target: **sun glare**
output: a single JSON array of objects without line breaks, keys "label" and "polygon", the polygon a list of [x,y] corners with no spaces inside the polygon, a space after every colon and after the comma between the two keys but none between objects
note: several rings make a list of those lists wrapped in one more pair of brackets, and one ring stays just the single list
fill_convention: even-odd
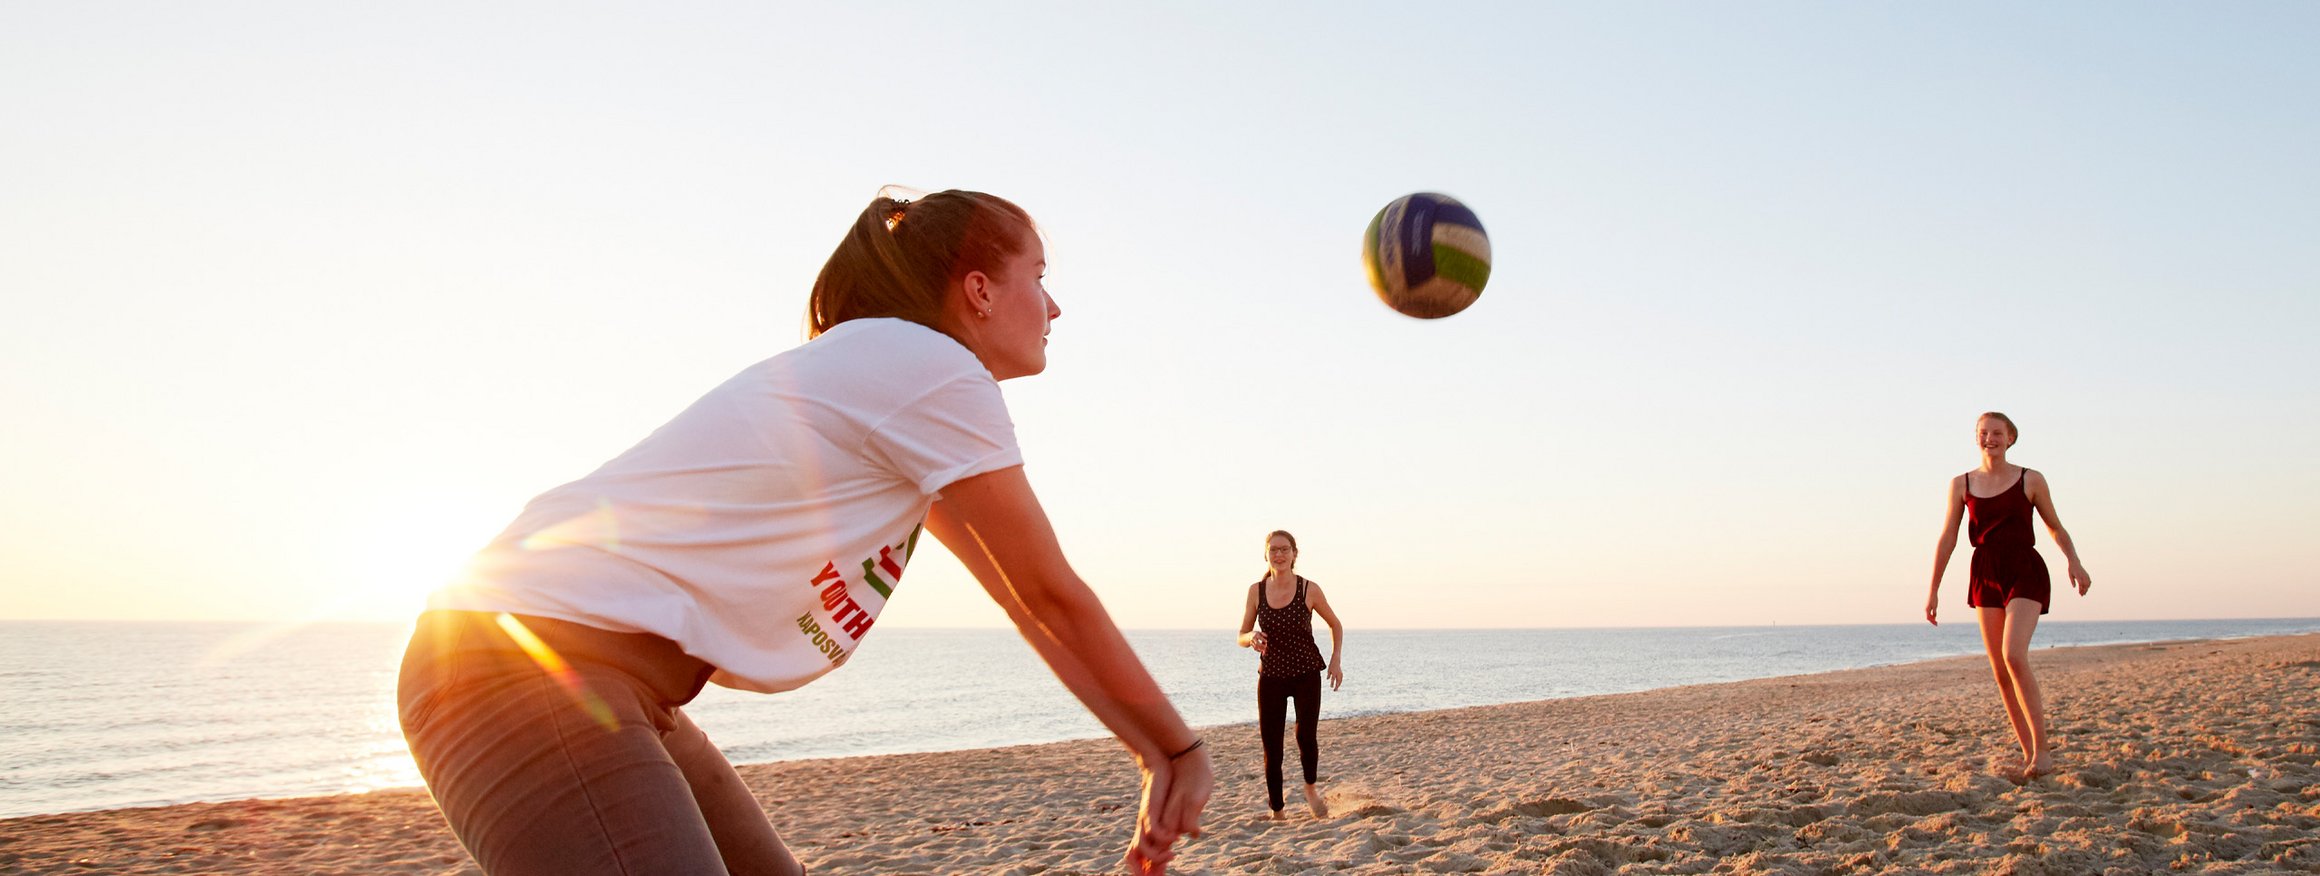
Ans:
[{"label": "sun glare", "polygon": [[343,607],[334,614],[392,619],[406,618],[418,611],[427,594],[453,579],[475,553],[506,525],[507,502],[468,497],[432,496],[403,501],[373,518],[346,539],[350,545]]}]

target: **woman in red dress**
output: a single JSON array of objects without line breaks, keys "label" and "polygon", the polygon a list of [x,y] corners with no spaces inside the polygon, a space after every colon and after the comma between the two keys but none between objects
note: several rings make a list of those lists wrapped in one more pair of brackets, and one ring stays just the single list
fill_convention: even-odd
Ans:
[{"label": "woman in red dress", "polygon": [[2030,515],[2035,511],[2068,561],[2068,578],[2083,597],[2092,583],[2056,513],[2048,481],[2040,473],[2007,461],[2006,454],[2019,436],[2014,423],[2004,413],[1988,412],[1977,418],[1976,439],[1983,459],[1979,467],[1953,479],[1949,487],[1945,523],[1935,556],[1925,618],[1936,625],[1939,587],[1957,540],[1960,517],[1966,518],[1973,551],[1967,603],[1977,610],[1984,644],[2014,733],[2023,753],[2019,773],[2024,780],[2052,772],[2042,696],[2028,661],[2029,643],[2040,617],[2050,609],[2049,571],[2035,547]]}]

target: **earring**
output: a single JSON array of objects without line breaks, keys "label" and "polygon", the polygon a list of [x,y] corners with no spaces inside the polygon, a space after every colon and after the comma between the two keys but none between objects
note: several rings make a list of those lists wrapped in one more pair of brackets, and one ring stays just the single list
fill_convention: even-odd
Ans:
[{"label": "earring", "polygon": [[988,317],[990,313],[983,311],[978,311],[976,315],[977,315],[978,319],[984,319]]}]

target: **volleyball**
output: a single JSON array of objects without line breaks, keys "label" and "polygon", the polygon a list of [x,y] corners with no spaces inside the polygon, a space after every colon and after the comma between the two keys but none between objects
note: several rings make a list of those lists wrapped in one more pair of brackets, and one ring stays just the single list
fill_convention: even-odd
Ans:
[{"label": "volleyball", "polygon": [[1369,280],[1379,298],[1395,310],[1412,318],[1433,319],[1460,313],[1476,300],[1488,280],[1491,268],[1490,242],[1476,214],[1457,200],[1438,193],[1414,193],[1392,201],[1376,214],[1365,233],[1363,255]]}]

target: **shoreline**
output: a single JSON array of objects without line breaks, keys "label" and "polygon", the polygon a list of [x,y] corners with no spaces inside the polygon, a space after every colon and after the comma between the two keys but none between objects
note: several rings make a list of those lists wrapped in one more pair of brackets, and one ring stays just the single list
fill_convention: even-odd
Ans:
[{"label": "shoreline", "polygon": [[[1508,704],[1328,719],[1322,726],[1322,786],[1334,813],[1318,821],[1294,805],[1286,822],[1263,821],[1261,763],[1249,723],[1206,726],[1219,778],[1204,837],[1181,848],[1180,870],[1205,873],[1350,872],[1610,873],[1634,863],[1656,872],[2100,872],[2110,868],[2218,873],[2320,868],[2320,633],[2036,648],[2033,661],[2046,692],[2059,772],[2020,786],[1998,774],[2013,742],[1980,655],[1817,673]],[[969,750],[771,762],[738,767],[795,851],[816,873],[1109,872],[1134,816],[1134,773],[1114,741],[1087,739]],[[0,867],[23,873],[476,873],[421,789],[324,797],[282,798],[40,815],[0,820]]]},{"label": "shoreline", "polygon": [[[0,821],[42,815],[86,813],[120,810],[152,809],[192,805],[294,800],[424,789],[423,784],[390,785],[364,789],[326,790],[286,793],[264,793],[239,796],[143,801],[0,816]],[[986,749],[1063,743],[1112,738],[1099,732],[1087,735],[1029,739],[975,747],[915,748],[886,751],[867,751],[736,762],[736,768],[827,759],[956,753]],[[1763,676],[1725,681],[1683,682],[1663,686],[1491,703],[1453,706],[1437,709],[1370,709],[1325,713],[1324,721],[1334,721],[1501,705],[1509,705],[1597,696],[1644,693],[1710,684],[1740,683],[1792,676]],[[2033,653],[2062,649],[2116,645],[2155,644],[2197,641],[2226,641],[2302,634],[2298,633],[2251,633],[2245,634],[2091,643],[2063,643],[2034,646]],[[1967,656],[1962,654],[1900,660],[1820,670],[1793,674],[1798,677],[1859,669],[1872,669]],[[1252,720],[1202,726],[1202,729],[1255,726]],[[1011,635],[1013,630],[1002,628],[959,628]],[[1564,628],[1521,628],[1521,632]],[[1796,625],[1795,629],[1808,629],[1817,625]],[[1380,632],[1435,632],[1381,630]],[[1163,630],[1160,632],[1213,632]],[[1905,625],[1852,625],[1857,626],[1909,626]],[[1698,629],[1727,629],[1723,627],[1702,627]],[[1732,629],[1760,629],[1755,627],[1733,627]],[[237,625],[243,622],[217,622]]]}]

